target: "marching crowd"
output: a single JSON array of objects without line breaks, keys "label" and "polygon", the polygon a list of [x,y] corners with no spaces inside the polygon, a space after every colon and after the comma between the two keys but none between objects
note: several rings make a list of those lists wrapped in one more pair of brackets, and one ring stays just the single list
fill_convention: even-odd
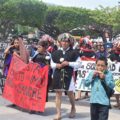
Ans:
[{"label": "marching crowd", "polygon": [[[49,64],[48,84],[46,101],[48,101],[48,93],[49,89],[53,89],[55,91],[56,95],[56,112],[57,112],[54,120],[60,120],[61,118],[61,100],[62,94],[64,91],[66,95],[68,95],[70,102],[71,106],[71,110],[69,116],[69,118],[74,118],[75,116],[76,111],[75,106],[75,101],[79,99],[81,97],[77,95],[75,100],[75,97],[75,82],[77,74],[77,70],[81,65],[81,59],[88,58],[92,59],[96,58],[96,70],[90,73],[85,81],[85,85],[87,86],[91,85],[90,107],[91,115],[91,120],[108,120],[109,109],[110,103],[110,95],[109,97],[106,91],[107,91],[103,84],[104,83],[108,88],[113,89],[115,85],[115,80],[114,82],[112,74],[107,68],[108,62],[120,62],[120,38],[111,42],[96,41],[92,41],[90,37],[91,36],[86,36],[82,37],[79,39],[74,39],[73,36],[68,33],[63,33],[58,36],[57,40],[55,40],[51,37],[48,35],[44,35],[35,43],[29,43],[21,36],[14,36],[11,41],[11,42],[8,47],[4,50],[4,61],[3,74],[5,77],[7,76],[11,61],[13,54],[19,57],[26,63],[33,62],[37,63],[42,67]],[[116,99],[117,103],[115,106],[119,108],[120,108],[119,97],[119,95],[116,95]],[[86,97],[88,94],[88,92],[86,92]]]}]

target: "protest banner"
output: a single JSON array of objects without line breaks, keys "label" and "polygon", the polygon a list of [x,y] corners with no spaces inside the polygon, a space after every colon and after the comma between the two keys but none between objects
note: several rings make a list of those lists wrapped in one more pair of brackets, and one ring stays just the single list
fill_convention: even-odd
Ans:
[{"label": "protest banner", "polygon": [[[81,64],[82,62],[80,69],[79,67],[76,81],[76,90],[86,91],[90,91],[91,90],[91,86],[87,87],[84,85],[84,81],[88,75],[90,71],[95,70],[95,64],[96,66],[94,58],[93,60],[91,59],[89,59],[83,58]],[[115,80],[115,88],[114,88],[115,90],[115,94],[120,94],[120,63],[116,63],[112,62],[108,65],[108,70],[109,70],[111,71],[113,75],[113,79]]]},{"label": "protest banner", "polygon": [[95,61],[82,61],[81,64],[81,66],[78,70],[78,72],[76,82],[76,90],[86,91],[90,91],[91,90],[91,86],[87,87],[85,86],[84,82],[90,71],[95,69]]},{"label": "protest banner", "polygon": [[115,94],[120,94],[120,63],[118,63],[112,62],[108,67],[108,69],[112,72],[113,76],[113,78],[115,81],[115,86],[114,91],[115,89]]},{"label": "protest banner", "polygon": [[32,62],[28,64],[25,64],[21,59],[14,55],[12,59],[10,67],[7,78],[5,84],[3,95],[3,97],[10,101],[14,104],[20,107],[28,110],[32,110],[37,111],[44,112],[46,99],[46,94],[48,79],[48,66],[46,66],[42,68],[40,68],[39,64],[34,63]]}]

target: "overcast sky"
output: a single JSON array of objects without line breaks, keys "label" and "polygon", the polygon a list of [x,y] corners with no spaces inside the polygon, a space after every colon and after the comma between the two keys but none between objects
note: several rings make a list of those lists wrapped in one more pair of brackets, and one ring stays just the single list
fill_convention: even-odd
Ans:
[{"label": "overcast sky", "polygon": [[42,0],[43,2],[50,3],[58,5],[67,6],[81,7],[85,8],[94,9],[99,7],[99,5],[102,5],[104,7],[110,6],[108,7],[118,6],[118,1],[120,1],[120,0]]}]

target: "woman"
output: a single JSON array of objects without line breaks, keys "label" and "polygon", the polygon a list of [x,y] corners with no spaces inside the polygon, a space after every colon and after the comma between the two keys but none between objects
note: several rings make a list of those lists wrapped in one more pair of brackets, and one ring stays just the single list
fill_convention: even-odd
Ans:
[{"label": "woman", "polygon": [[17,55],[18,57],[20,55],[19,42],[19,41],[18,37],[14,37],[12,42],[11,42],[10,46],[5,49],[4,54],[5,59],[4,64],[3,75],[6,77],[7,76],[10,65],[12,58],[13,54]]},{"label": "woman", "polygon": [[[61,49],[57,50],[52,54],[51,65],[52,69],[54,69],[53,78],[53,88],[56,92],[56,112],[57,110],[56,116],[54,120],[60,120],[61,118],[61,102],[62,92],[65,91],[66,91],[68,96],[70,100],[71,107],[71,111],[69,117],[71,118],[75,117],[76,110],[75,107],[75,101],[74,97],[75,85],[73,77],[74,69],[76,69],[80,66],[80,62],[79,53],[73,49],[71,44],[73,40],[72,36],[68,33],[64,33],[60,35],[61,37]],[[59,36],[58,37],[59,39]]]},{"label": "woman", "polygon": [[96,58],[102,57],[106,57],[107,59],[107,53],[105,48],[102,44],[102,46],[100,46],[100,50],[96,53]]},{"label": "woman", "polygon": [[[34,54],[31,59],[31,61],[32,61],[39,64],[40,66],[41,67],[45,67],[43,66],[49,65],[50,61],[50,53],[47,52],[48,44],[48,42],[46,41],[40,40],[38,43],[37,49],[34,53]],[[47,89],[46,93],[47,91],[46,96],[46,101],[48,101],[48,87],[47,85]],[[31,114],[37,113],[36,112],[32,110],[28,112],[30,113]],[[48,76],[48,81],[49,79],[49,74]]]},{"label": "woman", "polygon": [[12,58],[13,54],[21,58],[21,60],[25,62],[26,63],[28,63],[28,54],[26,49],[23,43],[23,40],[21,36],[17,37],[15,36],[13,39],[13,40],[10,45],[11,46],[7,47],[4,53],[5,60],[4,63],[3,75],[6,77],[7,76],[10,65]]},{"label": "woman", "polygon": [[[32,61],[39,64],[41,66],[39,67],[44,67],[45,65],[49,65],[50,61],[50,56],[51,56],[49,52],[47,52],[48,44],[48,42],[46,41],[39,41],[38,43],[38,47],[36,52],[35,53],[32,58]],[[48,101],[48,87],[47,90],[47,94],[46,101]],[[48,74],[48,79],[49,81],[49,77],[50,77]]]}]

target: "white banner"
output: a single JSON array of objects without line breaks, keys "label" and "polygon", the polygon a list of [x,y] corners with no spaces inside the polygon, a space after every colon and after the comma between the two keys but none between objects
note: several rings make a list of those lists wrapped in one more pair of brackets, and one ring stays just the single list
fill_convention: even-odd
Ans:
[{"label": "white banner", "polygon": [[95,61],[82,61],[81,68],[78,69],[78,72],[76,82],[76,90],[86,91],[90,91],[91,90],[91,86],[87,87],[85,86],[84,82],[86,78],[91,70],[95,70]]},{"label": "white banner", "polygon": [[[86,87],[84,83],[84,81],[88,75],[90,71],[95,70],[95,64],[96,66],[95,61],[82,61],[81,69],[80,67],[78,70],[78,72],[76,82],[76,90],[86,91],[90,91],[91,89],[91,85],[90,87]],[[113,73],[113,77],[115,81],[116,86],[115,87],[115,92],[116,90],[115,94],[120,94],[120,63],[113,63],[115,62],[111,63],[108,67],[108,71],[109,70]]]},{"label": "white banner", "polygon": [[110,64],[108,68],[113,74],[113,77],[115,81],[115,89],[114,87],[115,91],[115,94],[120,94],[120,63],[116,63],[114,62]]}]

